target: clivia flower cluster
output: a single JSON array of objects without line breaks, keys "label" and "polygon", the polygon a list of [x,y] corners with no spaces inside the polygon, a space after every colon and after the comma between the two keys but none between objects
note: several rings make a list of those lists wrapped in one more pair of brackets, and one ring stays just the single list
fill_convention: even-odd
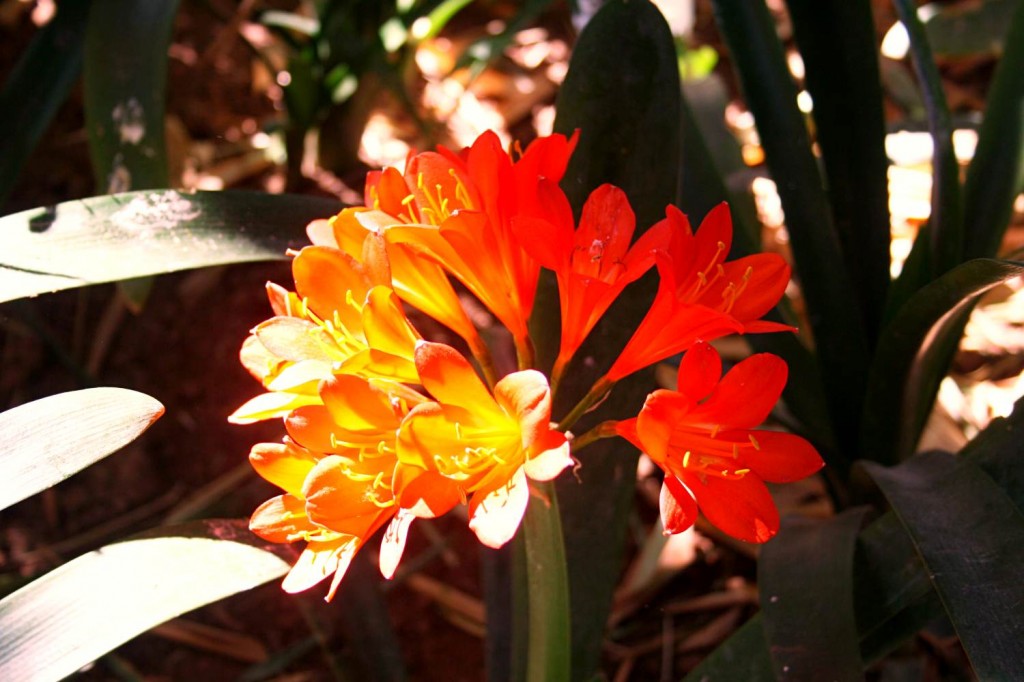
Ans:
[{"label": "clivia flower cluster", "polygon": [[[412,520],[438,516],[467,503],[470,529],[488,547],[500,547],[514,536],[530,499],[530,481],[549,481],[573,464],[570,424],[626,375],[682,352],[678,391],[655,390],[635,417],[603,426],[601,435],[620,435],[636,445],[665,471],[661,513],[666,533],[680,532],[693,524],[699,507],[723,531],[752,543],[766,541],[778,530],[779,518],[763,481],[786,482],[805,477],[823,465],[816,451],[798,436],[755,430],[777,401],[787,378],[784,361],[766,354],[751,356],[722,377],[721,361],[708,341],[733,333],[792,331],[790,327],[760,319],[778,302],[789,280],[790,269],[778,255],[760,254],[726,262],[733,230],[726,205],[713,210],[695,233],[681,211],[669,205],[665,218],[633,241],[635,217],[623,192],[608,184],[588,198],[577,226],[560,184],[577,137],[541,137],[517,155],[505,151],[494,133],[485,133],[461,153],[444,148],[411,156],[403,173],[392,167],[368,176],[365,204],[308,226],[312,244],[293,254],[294,292],[267,284],[274,316],[256,327],[241,349],[241,361],[267,389],[230,415],[237,424],[282,417],[288,434],[281,443],[256,444],[249,457],[258,474],[285,491],[257,508],[249,525],[257,535],[274,542],[306,541],[305,549],[283,583],[288,592],[302,591],[333,575],[327,599],[331,599],[355,553],[381,528],[380,567],[386,578],[394,575]],[[619,294],[654,266],[661,280],[653,305],[615,361],[560,426],[552,423],[552,393],[581,344]],[[542,266],[556,273],[560,297],[562,339],[550,379],[535,369],[528,325]],[[460,302],[453,280],[474,296],[511,333],[519,368],[501,376],[490,349]],[[409,306],[436,320],[460,337],[469,353],[424,338],[405,314]]]}]

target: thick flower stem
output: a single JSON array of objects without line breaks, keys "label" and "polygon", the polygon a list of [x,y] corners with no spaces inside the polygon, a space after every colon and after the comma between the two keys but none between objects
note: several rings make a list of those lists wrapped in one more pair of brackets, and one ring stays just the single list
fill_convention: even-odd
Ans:
[{"label": "thick flower stem", "polygon": [[523,525],[526,559],[528,613],[526,638],[528,643],[526,680],[569,680],[571,670],[571,654],[569,585],[561,524],[554,482],[535,483],[537,489],[545,499],[532,498],[526,512]]},{"label": "thick flower stem", "polygon": [[617,422],[613,420],[609,420],[599,424],[580,436],[576,437],[572,440],[572,449],[575,454],[588,445],[600,439],[612,437],[618,435],[615,429]]},{"label": "thick flower stem", "polygon": [[566,431],[572,427],[583,415],[603,399],[615,383],[605,378],[601,378],[595,383],[590,390],[572,409],[559,423],[557,428],[561,431]]},{"label": "thick flower stem", "polygon": [[535,350],[532,342],[529,336],[525,336],[521,338],[515,338],[515,344],[517,355],[518,370],[532,369],[535,362]]},{"label": "thick flower stem", "polygon": [[489,348],[478,335],[475,339],[467,339],[471,352],[473,356],[479,364],[485,380],[492,389],[499,379]]}]

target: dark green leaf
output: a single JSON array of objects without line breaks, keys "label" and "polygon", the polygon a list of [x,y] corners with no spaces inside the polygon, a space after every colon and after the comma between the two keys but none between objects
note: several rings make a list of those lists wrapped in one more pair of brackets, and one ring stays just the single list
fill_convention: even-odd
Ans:
[{"label": "dark green leaf", "polygon": [[1020,68],[1024,61],[1024,2],[1016,2],[1017,7],[1006,35],[1006,51],[998,66],[990,87],[987,104],[975,154],[968,169],[964,191],[964,213],[967,219],[965,257],[990,257],[996,255],[1010,220],[1014,200],[1024,187],[1024,68]]},{"label": "dark green leaf", "polygon": [[684,682],[728,682],[734,680],[748,682],[777,682],[768,649],[763,626],[763,619],[759,613],[741,627],[684,678]]},{"label": "dark green leaf", "polygon": [[940,275],[962,262],[964,250],[964,217],[958,166],[952,140],[953,126],[939,75],[926,34],[917,13],[916,3],[911,0],[894,0],[893,3],[908,32],[915,70],[922,92],[934,147],[933,158],[933,178],[931,202],[931,215],[929,221],[932,277]]},{"label": "dark green leaf", "polygon": [[835,439],[849,461],[858,450],[858,420],[865,390],[868,347],[861,312],[846,265],[817,164],[812,152],[804,119],[796,104],[797,94],[770,14],[764,2],[745,0],[714,0],[717,21],[737,69],[749,107],[754,115],[769,169],[777,185],[791,239],[792,250],[816,344]]},{"label": "dark green leaf", "polygon": [[939,383],[958,344],[966,317],[975,297],[992,287],[1024,272],[1024,264],[1009,261],[978,259],[960,265],[925,287],[912,296],[883,332],[871,370],[864,419],[864,442],[873,461],[892,463],[912,452],[930,412]]},{"label": "dark green leaf", "polygon": [[13,189],[20,170],[46,130],[60,106],[65,100],[81,69],[86,18],[91,3],[87,0],[63,0],[54,19],[39,31],[6,80],[0,96],[0,172],[0,207]]},{"label": "dark green leaf", "polygon": [[[641,231],[663,217],[666,205],[674,202],[678,185],[680,153],[680,88],[676,53],[672,36],[659,10],[646,0],[611,0],[597,13],[580,36],[558,102],[556,130],[567,133],[580,129],[579,142],[562,185],[578,214],[587,195],[600,184],[608,181],[623,188],[631,201]],[[581,485],[573,476],[562,476],[557,485],[568,556],[572,611],[572,680],[590,679],[598,666],[612,593],[622,567],[627,517],[633,498],[637,454],[631,447],[609,440],[594,443],[582,454]],[[560,387],[554,414],[560,418],[588,390],[598,371],[607,369],[646,310],[655,290],[651,279],[631,288],[600,322],[577,357],[593,357],[594,367],[570,369]],[[648,372],[619,383],[603,406],[579,425],[579,434],[598,420],[637,412],[651,384]],[[538,299],[538,328],[557,331],[557,296]],[[542,367],[554,357],[551,347],[537,344]]]},{"label": "dark green leaf", "polygon": [[1012,38],[1004,34],[1013,14],[1022,4],[1017,0],[982,0],[978,2],[959,4],[947,4],[931,3],[920,8],[918,15],[922,16],[928,40],[937,54],[948,56],[966,56],[982,54],[999,54],[1007,47],[1013,48]]},{"label": "dark green leaf", "polygon": [[897,467],[887,469],[872,463],[865,463],[865,467],[879,485],[913,541],[980,680],[1018,680],[1024,673],[1024,622],[1019,618],[1020,606],[1024,601],[1024,584],[1020,579],[1019,568],[1024,562],[1024,519],[1019,508],[985,472],[967,459],[940,452],[921,454]]},{"label": "dark green leaf", "polygon": [[[729,202],[734,225],[733,258],[760,252],[760,225],[738,142],[725,126],[725,108],[729,100],[724,85],[716,76],[696,81],[684,81],[681,101],[683,117],[683,150],[681,203],[695,224],[713,207],[723,201]],[[803,434],[815,441],[829,465],[845,471],[848,463],[838,460],[824,398],[824,389],[815,359],[795,334],[764,334],[747,336],[747,340],[757,352],[771,352],[785,359],[790,370],[783,396],[787,407],[797,420]],[[776,310],[771,319],[786,320],[790,325],[797,322]]]},{"label": "dark green leaf", "polygon": [[806,84],[813,101],[813,115],[827,181],[828,195],[845,262],[860,302],[869,343],[873,343],[882,327],[881,319],[890,280],[889,269],[890,219],[888,207],[887,160],[884,145],[885,133],[877,45],[870,3],[865,1],[825,2],[814,0],[787,0],[795,35],[806,70]]},{"label": "dark green leaf", "polygon": [[87,31],[84,75],[86,126],[89,133],[91,154],[99,192],[124,192],[129,190],[165,187],[169,185],[164,128],[168,49],[179,1],[175,0],[159,2],[137,2],[133,0],[107,0],[92,4]]},{"label": "dark green leaf", "polygon": [[[854,557],[857,535],[867,510],[858,507],[826,520],[791,517],[784,520],[779,534],[763,548],[758,565],[758,583],[764,628],[777,677],[798,679],[863,680],[864,676],[858,643],[858,633],[853,601]],[[807,628],[810,621],[815,627]]]},{"label": "dark green leaf", "polygon": [[140,538],[115,543],[74,559],[0,601],[0,630],[5,634],[0,645],[0,680],[59,680],[139,634],[177,615],[285,575],[290,564],[269,550],[246,530],[245,522],[222,520],[201,522],[163,528]]},{"label": "dark green leaf", "polygon": [[321,198],[234,191],[185,194],[172,191],[131,193],[98,197],[26,211],[0,218],[0,229],[5,247],[0,255],[0,301],[92,284],[212,265],[283,258],[287,248],[305,243],[303,228],[312,219],[332,216],[342,207],[335,201]]},{"label": "dark green leaf", "polygon": [[164,413],[163,405],[148,395],[121,388],[101,387],[63,393],[21,405],[0,414],[0,442],[3,446],[0,462],[0,510],[56,484],[119,449],[135,439]]}]

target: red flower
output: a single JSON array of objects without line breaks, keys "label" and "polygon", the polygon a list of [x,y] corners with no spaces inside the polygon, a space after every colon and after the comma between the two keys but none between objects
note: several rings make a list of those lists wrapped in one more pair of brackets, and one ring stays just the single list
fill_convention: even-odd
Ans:
[{"label": "red flower", "polygon": [[678,533],[694,524],[699,506],[709,521],[728,534],[749,542],[765,542],[777,532],[780,518],[764,481],[779,483],[797,481],[819,470],[824,463],[814,448],[804,439],[788,433],[752,429],[766,418],[780,396],[787,377],[787,367],[780,358],[766,353],[748,357],[721,378],[721,360],[710,344],[698,343],[685,355],[679,369],[677,391],[659,390],[649,395],[637,418],[617,423],[616,431],[643,451],[666,472],[661,497],[661,512],[665,533]]},{"label": "red flower", "polygon": [[574,230],[571,213],[567,204],[562,219],[554,223],[538,219],[522,219],[516,222],[516,230],[524,247],[544,266],[556,272],[559,286],[561,317],[561,345],[553,370],[553,382],[557,382],[565,367],[601,317],[627,285],[642,276],[655,262],[655,251],[668,248],[671,224],[665,220],[645,233],[630,247],[635,227],[635,216],[623,190],[605,183],[589,196],[584,206],[578,229]]},{"label": "red flower", "polygon": [[732,226],[728,205],[720,204],[707,215],[696,234],[692,233],[688,220],[676,207],[668,206],[665,220],[652,230],[667,222],[671,229],[671,242],[667,253],[658,253],[657,261],[661,282],[653,305],[602,382],[608,384],[669,356],[684,351],[698,341],[708,341],[733,333],[796,331],[790,326],[759,319],[773,308],[781,298],[790,279],[790,268],[778,254],[756,254],[725,263],[732,239]]}]

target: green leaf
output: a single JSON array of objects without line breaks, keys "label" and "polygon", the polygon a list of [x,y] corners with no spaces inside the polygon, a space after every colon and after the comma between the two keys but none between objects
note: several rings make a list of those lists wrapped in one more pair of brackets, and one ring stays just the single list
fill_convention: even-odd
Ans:
[{"label": "green leaf", "polygon": [[164,413],[163,405],[148,395],[121,388],[101,387],[63,393],[31,402],[0,413],[0,496],[0,509],[5,508],[60,482],[133,441]]},{"label": "green leaf", "polygon": [[0,207],[13,190],[22,166],[38,143],[60,106],[66,99],[81,70],[86,18],[91,3],[87,0],[64,0],[59,4],[56,16],[37,33],[6,80],[0,96],[0,172]]},{"label": "green leaf", "polygon": [[922,18],[928,39],[934,50],[938,54],[950,57],[992,54],[1000,54],[1006,47],[1013,48],[1012,38],[1005,35],[1005,29],[1013,14],[1022,5],[1018,0],[982,0],[978,2],[948,5],[933,3],[920,7],[917,14]]},{"label": "green leaf", "polygon": [[771,15],[764,2],[744,0],[714,0],[717,23],[728,45],[749,107],[754,115],[769,169],[777,185],[791,239],[792,250],[814,336],[836,442],[850,461],[858,451],[859,426],[857,420],[863,401],[868,361],[868,345],[861,313],[844,257],[803,117],[796,104],[797,95]]},{"label": "green leaf", "polygon": [[854,557],[857,535],[866,513],[867,508],[855,508],[826,520],[791,517],[784,519],[780,533],[763,547],[758,564],[758,580],[764,628],[777,678],[847,680],[864,680],[853,601]]},{"label": "green leaf", "polygon": [[911,0],[893,0],[894,6],[907,29],[915,71],[920,84],[928,118],[928,125],[933,141],[933,178],[931,202],[931,215],[929,221],[932,276],[939,276],[962,262],[964,250],[964,217],[958,166],[952,140],[953,126],[939,75],[926,34],[917,13],[916,4]]},{"label": "green leaf", "polygon": [[167,527],[141,537],[111,544],[68,562],[0,601],[0,630],[5,634],[0,647],[0,679],[59,680],[137,635],[180,614],[285,575],[290,565],[248,532],[244,521],[218,520]]},{"label": "green leaf", "polygon": [[536,483],[537,487],[547,499],[534,496],[527,509],[523,522],[525,546],[528,601],[528,656],[526,674],[528,680],[567,680],[570,673],[571,655],[569,586],[557,495],[552,483]]},{"label": "green leaf", "polygon": [[996,254],[1009,223],[1015,198],[1024,188],[1024,67],[1024,2],[1017,2],[1006,38],[1006,51],[997,68],[991,84],[975,154],[968,168],[964,191],[964,214],[968,218],[965,248],[966,257],[990,257]]},{"label": "green leaf", "polygon": [[[734,226],[733,257],[758,253],[761,249],[756,207],[745,176],[747,170],[736,139],[726,128],[724,115],[728,99],[724,84],[717,76],[699,80],[683,82],[681,103],[683,130],[683,150],[681,203],[694,223],[722,200],[729,202]],[[790,370],[783,396],[787,407],[797,420],[802,433],[814,441],[830,466],[845,471],[849,463],[838,459],[824,398],[824,388],[815,358],[795,334],[762,334],[747,336],[747,340],[757,352],[771,352],[785,359]],[[782,320],[788,317],[777,310],[773,319]],[[796,324],[792,318],[787,323]]]},{"label": "green leaf", "polygon": [[[880,659],[942,613],[943,608],[933,588],[927,572],[901,523],[892,512],[887,512],[860,533],[854,575],[856,619],[860,633],[862,658],[869,664]],[[1024,398],[1017,402],[1010,418],[997,418],[960,452],[960,457],[976,465],[992,478],[1019,509],[1024,509],[1024,441],[1019,435],[1024,428]],[[687,676],[687,680],[718,679],[722,680],[773,679],[767,645],[763,634],[762,617],[759,613],[714,651],[701,665]]]},{"label": "green leaf", "polygon": [[958,344],[969,309],[976,297],[993,286],[1024,273],[1024,263],[986,259],[976,259],[958,266],[913,295],[883,332],[870,373],[868,395],[864,416],[864,441],[873,461],[892,463],[912,452],[932,408],[935,394]]},{"label": "green leaf", "polygon": [[794,33],[806,70],[806,86],[812,98],[817,141],[820,146],[833,218],[847,268],[859,300],[869,343],[873,344],[882,326],[881,320],[890,279],[889,269],[890,219],[888,207],[887,160],[885,150],[885,129],[876,38],[870,3],[864,0],[841,2],[821,2],[814,0],[788,0],[787,4],[793,23]]},{"label": "green leaf", "polygon": [[284,258],[286,249],[307,243],[302,229],[310,220],[332,216],[342,207],[337,201],[321,198],[236,191],[184,193],[174,191],[142,192],[103,196],[25,211],[0,218],[4,247],[0,257],[0,302],[75,287],[213,265]]},{"label": "green leaf", "polygon": [[[587,195],[601,183],[610,182],[623,188],[632,203],[641,231],[664,217],[665,206],[674,202],[678,187],[680,152],[680,85],[674,40],[661,12],[647,0],[609,0],[591,20],[577,41],[568,73],[558,98],[555,130],[568,134],[579,128],[580,139],[562,184],[578,216]],[[610,438],[587,447],[579,474],[581,482],[569,475],[556,482],[568,557],[572,610],[572,680],[590,679],[597,669],[613,590],[622,569],[628,512],[633,500],[637,454],[632,448]],[[571,366],[559,388],[553,414],[561,416],[589,390],[597,372],[607,369],[644,313],[654,294],[654,280],[647,279],[632,287],[602,319],[577,357],[593,357],[594,367]],[[651,384],[650,373],[642,372],[619,384],[601,408],[580,422],[579,434],[602,418],[617,418],[638,411]],[[548,366],[557,350],[558,304],[552,286],[539,292],[535,328],[548,331],[555,344],[537,343],[541,367]]]},{"label": "green leaf", "polygon": [[871,462],[864,466],[880,487],[911,538],[945,607],[979,679],[1020,679],[1024,672],[1024,623],[1020,618],[1020,606],[1024,601],[1024,584],[1020,579],[1019,568],[1024,562],[1024,517],[1020,509],[986,473],[967,459],[940,452],[931,452],[917,456],[897,467],[887,469]]},{"label": "green leaf", "polygon": [[84,87],[86,124],[89,135],[91,154],[99,192],[124,192],[130,190],[169,186],[164,127],[168,49],[179,0],[165,0],[161,2],[137,2],[133,0],[106,0],[91,5],[85,46]]}]

